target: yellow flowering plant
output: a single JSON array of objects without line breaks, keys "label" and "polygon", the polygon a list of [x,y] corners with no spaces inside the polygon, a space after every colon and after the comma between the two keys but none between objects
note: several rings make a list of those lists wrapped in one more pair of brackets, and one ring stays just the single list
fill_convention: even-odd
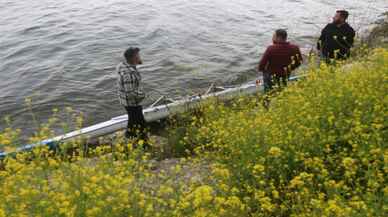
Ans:
[{"label": "yellow flowering plant", "polygon": [[[307,68],[307,77],[280,91],[276,90],[266,96],[243,97],[225,103],[214,100],[209,101],[191,116],[181,117],[185,122],[172,123],[170,145],[180,150],[171,152],[174,161],[155,159],[153,154],[131,146],[133,141],[128,141],[119,136],[110,144],[102,144],[94,149],[85,150],[78,140],[65,144],[72,149],[64,149],[56,153],[45,147],[2,160],[0,172],[0,217],[32,216],[53,217],[105,216],[114,217],[131,216],[135,217],[152,216],[222,216],[226,217],[241,216],[363,216],[385,216],[388,209],[388,148],[388,50],[376,49],[362,59],[353,62]],[[1,148],[15,144],[21,132],[8,128],[0,133]],[[33,135],[32,141],[39,141],[53,135],[51,129],[56,120],[40,125],[41,130]],[[83,119],[70,115],[76,129],[82,125]]]},{"label": "yellow flowering plant", "polygon": [[[388,128],[388,50],[376,49],[367,56],[354,62],[343,62],[332,65],[323,64],[318,68],[309,68],[308,77],[271,96],[269,109],[263,105],[261,97],[241,98],[231,105],[214,102],[202,111],[204,115],[202,124],[188,133],[192,145],[196,147],[197,155],[216,161],[229,170],[233,186],[241,189],[240,198],[247,199],[247,206],[259,216],[285,216],[302,214],[308,216],[367,216],[382,216],[387,210],[387,195],[382,192],[387,183],[387,169],[386,160],[382,150],[387,151]],[[350,202],[355,198],[363,204]]]}]

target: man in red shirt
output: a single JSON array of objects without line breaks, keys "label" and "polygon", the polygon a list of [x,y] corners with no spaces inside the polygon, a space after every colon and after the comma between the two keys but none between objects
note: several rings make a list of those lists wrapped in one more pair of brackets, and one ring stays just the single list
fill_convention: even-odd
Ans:
[{"label": "man in red shirt", "polygon": [[303,60],[299,47],[288,42],[287,41],[287,34],[286,30],[280,29],[276,30],[273,36],[273,45],[269,46],[265,52],[258,66],[258,70],[263,73],[264,86],[264,90],[267,91],[271,89],[275,82],[280,87],[281,83],[286,87],[290,75],[293,70],[300,66]]}]

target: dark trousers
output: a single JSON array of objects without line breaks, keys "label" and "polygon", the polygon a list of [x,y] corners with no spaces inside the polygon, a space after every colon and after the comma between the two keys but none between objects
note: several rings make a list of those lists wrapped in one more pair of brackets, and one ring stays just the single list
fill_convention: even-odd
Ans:
[{"label": "dark trousers", "polygon": [[276,85],[280,87],[281,86],[287,86],[288,78],[289,80],[289,75],[287,75],[281,76],[276,74],[274,75],[270,74],[272,73],[265,72],[264,74],[263,72],[264,87],[264,91],[267,92],[273,89],[273,86]]},{"label": "dark trousers", "polygon": [[142,140],[147,143],[148,139],[146,126],[146,122],[144,118],[142,106],[129,106],[124,108],[127,110],[128,118],[127,130],[125,134],[126,139],[127,138],[131,138],[139,140]]}]

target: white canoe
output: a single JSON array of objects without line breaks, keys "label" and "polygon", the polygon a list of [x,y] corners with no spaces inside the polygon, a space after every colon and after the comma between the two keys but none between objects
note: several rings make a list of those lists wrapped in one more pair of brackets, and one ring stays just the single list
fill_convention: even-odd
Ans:
[{"label": "white canoe", "polygon": [[[205,99],[213,98],[217,98],[221,100],[228,100],[240,96],[244,96],[262,92],[264,89],[262,82],[253,81],[237,87],[226,88],[222,87],[218,87],[216,92],[210,93],[213,88],[212,85],[204,95],[199,95],[188,97],[188,98],[172,102],[167,104],[156,106],[157,102],[156,102],[148,108],[144,109],[143,112],[145,119],[148,123],[168,118],[173,115],[174,115],[186,112],[198,107]],[[43,146],[47,146],[50,148],[57,148],[62,143],[82,138],[86,141],[117,132],[126,128],[127,124],[127,115],[123,115],[121,116],[115,117],[108,121],[104,122],[61,135],[53,138],[42,141],[36,144],[26,145],[19,148],[14,152],[10,153],[4,152],[0,152],[0,159],[3,159],[8,156],[15,156],[17,153],[22,152],[29,151],[37,147]],[[294,81],[301,77],[300,76],[290,77],[290,81]]]}]

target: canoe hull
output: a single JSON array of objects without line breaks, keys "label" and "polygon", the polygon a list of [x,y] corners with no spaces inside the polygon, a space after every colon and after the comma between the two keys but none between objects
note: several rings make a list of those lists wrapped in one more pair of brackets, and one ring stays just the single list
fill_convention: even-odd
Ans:
[{"label": "canoe hull", "polygon": [[[200,106],[203,101],[207,99],[214,98],[221,100],[229,100],[241,96],[250,95],[264,91],[263,85],[259,85],[254,81],[238,87],[228,88],[224,88],[224,90],[204,95],[198,95],[194,96],[167,104],[144,109],[143,112],[146,122],[153,122],[167,118],[173,115],[184,113]],[[16,155],[16,153],[21,152],[29,151],[37,147],[43,146],[47,146],[50,148],[57,148],[60,143],[68,142],[77,139],[85,139],[85,141],[114,133],[121,130],[125,129],[127,125],[127,115],[124,115],[115,117],[108,121],[74,131],[66,134],[42,141],[40,143],[22,146],[12,153],[0,153],[0,160],[10,155]],[[291,77],[291,81],[297,80],[300,76],[298,77]]]}]

